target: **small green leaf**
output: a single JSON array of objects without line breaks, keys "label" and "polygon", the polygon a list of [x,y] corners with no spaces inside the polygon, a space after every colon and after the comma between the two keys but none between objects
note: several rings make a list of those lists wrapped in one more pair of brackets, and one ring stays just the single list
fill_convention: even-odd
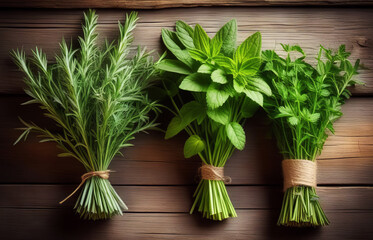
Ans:
[{"label": "small green leaf", "polygon": [[177,85],[173,79],[165,78],[167,79],[162,79],[162,80],[164,83],[164,87],[166,91],[167,95],[172,97],[176,95],[179,91],[179,89]]},{"label": "small green leaf", "polygon": [[221,52],[225,55],[231,57],[232,57],[235,48],[237,31],[237,24],[235,19],[232,19],[232,20],[225,24],[216,34],[213,39],[220,39],[222,43]]},{"label": "small green leaf", "polygon": [[247,60],[241,64],[238,72],[243,75],[246,76],[255,76],[258,71],[261,65],[261,63],[260,58],[252,58]]},{"label": "small green leaf", "polygon": [[210,57],[214,57],[218,55],[219,54],[222,47],[222,43],[223,44],[221,40],[219,39],[215,39],[215,38],[211,40],[210,49]]},{"label": "small green leaf", "polygon": [[246,89],[243,91],[246,95],[246,96],[261,106],[263,106],[263,97],[261,93],[254,91]]},{"label": "small green leaf", "polygon": [[231,109],[230,109],[228,104],[226,102],[223,106],[213,109],[209,109],[207,110],[207,114],[209,117],[211,119],[215,121],[224,125],[228,124],[229,122],[230,117],[231,113]]},{"label": "small green leaf", "polygon": [[228,82],[227,79],[227,78],[224,71],[220,69],[218,69],[212,72],[211,77],[212,81],[217,83],[224,84]]},{"label": "small green leaf", "polygon": [[176,33],[166,29],[162,29],[162,38],[164,43],[168,49],[168,50],[172,52],[175,57],[187,65],[187,66],[192,67],[193,65],[193,60],[186,49],[181,49],[177,42],[179,41],[177,37]]},{"label": "small green leaf", "polygon": [[168,139],[176,135],[181,131],[184,129],[183,125],[181,124],[182,122],[181,118],[179,116],[175,116],[170,122],[168,125],[165,136],[165,139]]},{"label": "small green leaf", "polygon": [[183,106],[180,110],[179,114],[182,120],[182,124],[186,126],[185,127],[195,120],[199,121],[199,120],[204,118],[206,115],[206,110],[205,106],[200,103],[196,101],[192,101],[183,105]]},{"label": "small green leaf", "polygon": [[193,42],[196,49],[200,50],[204,53],[209,56],[210,54],[210,39],[206,33],[203,29],[198,23],[195,27],[193,39]]},{"label": "small green leaf", "polygon": [[294,125],[294,126],[298,124],[299,121],[297,117],[293,116],[288,118],[288,122],[292,125]]},{"label": "small green leaf", "polygon": [[191,74],[192,72],[190,68],[182,62],[178,60],[170,59],[164,59],[156,65],[157,68],[165,71],[177,73],[187,75]]},{"label": "small green leaf", "polygon": [[214,109],[215,108],[222,106],[226,101],[229,98],[230,94],[227,88],[227,86],[215,83],[211,83],[207,90],[206,97],[207,104],[209,107]]},{"label": "small green leaf", "polygon": [[190,48],[190,49],[195,47],[193,41],[194,30],[189,25],[184,22],[179,20],[179,21],[176,22],[176,33],[179,39],[186,48]]},{"label": "small green leaf", "polygon": [[237,49],[234,55],[234,59],[239,62],[243,62],[251,58],[253,58],[260,57],[261,49],[261,36],[260,32],[256,32],[245,40]]},{"label": "small green leaf", "polygon": [[197,135],[193,135],[189,137],[185,143],[184,148],[184,156],[185,158],[189,158],[201,152],[205,149],[205,145],[203,140]]},{"label": "small green leaf", "polygon": [[271,88],[269,86],[263,79],[257,77],[255,78],[249,78],[247,82],[248,87],[249,86],[254,87],[255,90],[260,92],[268,96],[271,96],[272,94]]},{"label": "small green leaf", "polygon": [[201,73],[210,74],[215,70],[214,66],[213,66],[209,64],[202,64],[197,71],[197,72]]},{"label": "small green leaf", "polygon": [[235,122],[229,122],[225,127],[226,133],[228,137],[231,142],[237,149],[242,150],[244,149],[246,139],[245,138],[245,133],[242,127],[239,123]]},{"label": "small green leaf", "polygon": [[287,107],[283,106],[280,106],[278,109],[280,113],[275,116],[275,118],[286,117],[290,117],[294,115],[293,112],[290,107],[286,106]]},{"label": "small green leaf", "polygon": [[233,81],[233,86],[235,91],[239,93],[242,93],[245,89],[245,79],[243,77],[239,76],[237,76]]},{"label": "small green leaf", "polygon": [[217,55],[219,56],[215,56],[214,59],[215,63],[219,65],[221,67],[225,69],[227,73],[233,73],[235,70],[235,64],[233,60],[231,58],[223,56],[224,55]]},{"label": "small green leaf", "polygon": [[191,102],[184,104],[182,108],[180,109],[179,114],[179,115],[174,117],[169,124],[166,131],[165,139],[169,139],[177,134],[190,124],[190,123],[199,118],[202,116],[206,115],[206,111],[204,106],[196,101],[191,101]]},{"label": "small green leaf", "polygon": [[184,78],[179,87],[181,89],[194,92],[206,92],[208,89],[211,82],[209,75],[200,73],[194,73]]},{"label": "small green leaf", "polygon": [[188,51],[190,52],[189,53],[192,58],[203,63],[205,63],[208,58],[208,57],[205,53],[200,50],[196,49],[192,49]]}]

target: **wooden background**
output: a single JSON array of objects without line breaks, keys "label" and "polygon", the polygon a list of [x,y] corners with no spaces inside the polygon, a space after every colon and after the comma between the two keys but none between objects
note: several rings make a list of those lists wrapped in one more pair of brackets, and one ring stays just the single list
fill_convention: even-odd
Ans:
[{"label": "wooden background", "polygon": [[[370,239],[373,234],[373,174],[373,16],[372,1],[350,1],[342,0],[305,2],[301,0],[291,1],[242,1],[204,0],[183,2],[167,0],[157,1],[130,1],[126,0],[94,1],[47,1],[43,0],[27,1],[20,0],[6,1],[0,0],[0,203],[0,239],[7,239],[228,239]],[[190,24],[199,23],[211,34],[233,17],[238,21],[238,41],[257,31],[262,31],[264,49],[279,49],[279,43],[298,43],[305,48],[310,58],[314,57],[320,43],[328,47],[336,48],[343,42],[352,53],[352,59],[359,58],[370,69],[362,71],[359,78],[367,84],[351,89],[354,95],[343,108],[344,116],[335,124],[336,136],[330,136],[319,159],[318,190],[322,205],[332,225],[322,228],[297,229],[277,227],[276,223],[282,201],[280,156],[270,134],[263,114],[259,114],[246,123],[247,143],[244,151],[235,153],[226,166],[226,174],[232,177],[233,181],[227,188],[232,201],[238,213],[238,218],[215,222],[202,219],[199,214],[189,215],[193,192],[196,186],[196,172],[200,162],[197,158],[185,160],[182,153],[185,134],[165,142],[161,133],[140,134],[134,142],[135,147],[124,150],[125,158],[118,157],[111,163],[111,169],[115,170],[110,179],[119,194],[128,205],[129,211],[108,221],[83,221],[71,210],[76,196],[61,206],[57,203],[76,187],[84,170],[74,159],[56,157],[58,150],[53,143],[39,143],[34,134],[28,140],[17,145],[12,145],[20,133],[13,128],[21,127],[18,117],[48,126],[50,122],[44,119],[37,106],[19,106],[28,99],[23,92],[22,75],[16,69],[9,56],[10,49],[42,47],[52,58],[62,37],[69,39],[81,35],[82,10],[89,7],[98,8],[100,34],[110,38],[117,37],[117,20],[124,20],[124,13],[132,8],[153,10],[139,10],[140,21],[135,33],[135,43],[163,52],[160,37],[161,28],[173,28],[175,21],[181,19]],[[207,7],[187,8],[195,6],[211,6]]]}]

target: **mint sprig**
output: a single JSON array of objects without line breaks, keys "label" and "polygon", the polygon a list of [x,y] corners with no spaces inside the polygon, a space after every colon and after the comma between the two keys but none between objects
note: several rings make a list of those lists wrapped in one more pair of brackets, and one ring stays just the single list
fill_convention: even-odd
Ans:
[{"label": "mint sprig", "polygon": [[[261,79],[258,71],[261,65],[261,36],[258,32],[247,38],[240,46],[236,47],[237,24],[235,20],[231,20],[222,27],[212,39],[198,23],[194,28],[181,21],[176,22],[176,33],[167,29],[162,29],[162,39],[170,53],[170,58],[162,60],[156,67],[166,72],[163,82],[166,91],[170,97],[174,110],[175,116],[168,125],[165,138],[170,138],[185,130],[190,136],[186,141],[184,148],[184,156],[188,158],[198,154],[204,164],[212,165],[218,167],[223,167],[235,149],[243,150],[245,143],[245,133],[243,127],[245,120],[253,115],[259,106],[263,106],[263,94],[271,96],[271,90],[267,83]],[[236,216],[236,213],[229,199],[223,181],[211,180],[201,180],[195,194],[195,201],[190,212],[197,208],[207,218],[218,220]],[[175,86],[180,90],[175,92]],[[185,102],[187,98],[190,102]]]}]

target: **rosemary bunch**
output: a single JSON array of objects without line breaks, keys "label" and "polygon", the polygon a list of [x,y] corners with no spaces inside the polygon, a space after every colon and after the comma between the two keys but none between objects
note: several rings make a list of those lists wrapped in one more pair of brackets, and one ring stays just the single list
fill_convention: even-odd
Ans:
[{"label": "rosemary bunch", "polygon": [[[11,52],[15,62],[26,75],[25,82],[27,86],[26,93],[33,99],[25,104],[35,103],[40,104],[46,116],[54,121],[60,131],[55,132],[38,126],[33,123],[22,122],[25,126],[24,131],[15,143],[27,137],[30,132],[38,132],[42,138],[41,142],[53,141],[63,150],[59,157],[73,157],[83,164],[87,172],[93,172],[102,171],[108,174],[108,167],[115,155],[120,154],[120,149],[133,145],[129,141],[133,139],[135,134],[156,125],[154,120],[147,115],[152,112],[157,115],[159,105],[147,97],[146,89],[152,84],[155,73],[153,66],[153,61],[149,54],[139,48],[135,56],[129,59],[130,48],[133,38],[132,34],[138,18],[135,11],[128,15],[124,24],[118,23],[120,34],[118,40],[110,43],[106,41],[103,47],[98,46],[96,29],[98,17],[92,9],[84,14],[83,36],[78,39],[80,48],[75,50],[63,40],[60,44],[60,55],[55,57],[56,63],[48,64],[46,55],[38,48],[32,51],[32,57],[27,59],[24,52],[18,50]],[[75,205],[75,209],[83,218],[94,219],[105,219],[117,215],[122,215],[122,210],[128,209],[105,176],[92,176],[84,181],[83,188]]]},{"label": "rosemary bunch", "polygon": [[[317,58],[317,65],[314,67],[305,61],[305,52],[298,46],[281,45],[287,54],[287,58],[281,58],[273,51],[264,51],[262,55],[264,61],[263,68],[263,76],[271,86],[273,95],[265,100],[264,108],[273,124],[273,129],[280,151],[285,159],[301,159],[313,161],[320,155],[329,132],[334,133],[333,123],[342,116],[341,105],[352,95],[346,88],[360,82],[353,80],[359,68],[359,59],[352,65],[348,58],[351,54],[345,51],[345,46],[341,45],[336,53],[321,46]],[[294,186],[286,189],[278,224],[288,226],[326,226],[329,222],[321,207],[314,187],[306,186]],[[293,56],[295,51],[299,57]]]},{"label": "rosemary bunch", "polygon": [[[251,117],[259,105],[263,104],[263,94],[271,95],[271,90],[267,84],[256,75],[261,63],[260,57],[261,51],[261,36],[258,32],[249,37],[236,49],[236,39],[237,25],[235,20],[231,20],[218,31],[211,40],[201,26],[197,24],[194,28],[181,21],[176,22],[176,32],[164,29],[162,31],[163,42],[175,58],[162,60],[157,66],[169,74],[163,78],[164,87],[170,97],[174,110],[171,110],[175,116],[168,125],[165,137],[167,139],[172,137],[184,130],[191,136],[185,141],[184,152],[185,158],[189,158],[195,155],[199,156],[203,163],[201,170],[201,180],[194,194],[195,200],[190,211],[198,210],[206,219],[221,220],[237,215],[228,195],[225,185],[228,180],[221,171],[227,161],[231,156],[236,148],[242,150],[245,144],[245,133],[242,127],[246,118]],[[213,177],[204,178],[202,169],[206,166],[213,169]],[[182,95],[177,89],[184,90]],[[192,100],[187,102],[187,98]]]}]

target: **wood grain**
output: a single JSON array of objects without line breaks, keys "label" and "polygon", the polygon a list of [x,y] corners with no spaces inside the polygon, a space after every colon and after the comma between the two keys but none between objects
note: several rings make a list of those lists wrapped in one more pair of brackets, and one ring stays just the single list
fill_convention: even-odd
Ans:
[{"label": "wood grain", "polygon": [[[373,196],[373,21],[372,9],[373,1],[328,0],[324,1],[241,0],[185,1],[84,0],[79,1],[33,0],[0,0],[0,164],[2,172],[0,176],[0,239],[178,239],[287,239],[370,239],[372,235],[373,207],[371,200]],[[360,71],[359,79],[365,81],[366,85],[351,89],[354,97],[343,106],[344,116],[335,124],[336,136],[330,136],[318,161],[318,193],[331,225],[323,228],[282,228],[276,226],[283,194],[281,188],[281,157],[271,136],[268,122],[261,111],[246,124],[247,143],[244,151],[235,153],[226,166],[226,174],[232,177],[233,183],[226,188],[238,213],[238,218],[220,222],[214,222],[203,219],[199,214],[188,215],[197,181],[196,171],[201,164],[199,158],[185,159],[182,154],[186,134],[165,141],[162,133],[140,134],[134,142],[135,147],[124,149],[124,157],[115,157],[110,168],[115,170],[110,179],[118,193],[128,205],[130,212],[108,221],[82,221],[72,209],[76,195],[62,206],[57,203],[75,188],[85,170],[76,160],[69,158],[56,158],[59,152],[54,143],[40,143],[34,134],[26,141],[15,146],[11,145],[20,133],[13,128],[21,127],[18,117],[54,129],[53,123],[42,116],[42,112],[36,105],[24,106],[19,105],[28,99],[23,92],[22,74],[17,71],[9,56],[9,50],[22,47],[28,51],[36,46],[41,47],[46,51],[51,61],[62,37],[75,39],[81,34],[82,8],[98,8],[100,41],[106,36],[111,40],[117,37],[117,20],[123,20],[128,9],[153,9],[139,11],[140,20],[135,33],[135,43],[155,50],[160,53],[164,51],[160,37],[161,28],[174,28],[175,21],[181,19],[190,24],[200,23],[211,37],[226,22],[235,17],[238,22],[238,42],[256,31],[262,31],[264,49],[279,49],[279,43],[301,44],[310,59],[314,57],[320,43],[333,49],[344,43],[354,59],[360,58],[369,69]],[[274,8],[269,6],[341,6],[342,8]],[[166,112],[159,121],[165,128],[170,116]],[[198,6],[229,6],[236,7],[184,8]],[[342,6],[361,6],[358,8],[344,8]],[[154,8],[173,8],[160,10]]]},{"label": "wood grain", "polygon": [[[181,19],[190,24],[200,23],[211,36],[226,22],[233,17],[238,20],[238,42],[242,41],[248,36],[256,31],[261,31],[263,40],[263,49],[280,49],[280,43],[300,44],[305,50],[311,61],[317,53],[320,44],[330,48],[336,48],[341,44],[346,44],[347,49],[352,52],[351,60],[360,59],[368,69],[362,70],[358,78],[366,82],[366,86],[359,86],[351,90],[356,95],[373,95],[373,30],[371,9],[353,8],[312,8],[308,9],[302,8],[198,8],[194,9],[173,9],[145,11],[139,11],[140,20],[135,33],[135,43],[160,52],[164,51],[160,38],[161,28],[174,28],[175,21]],[[13,94],[22,94],[23,84],[21,80],[23,76],[16,69],[9,56],[10,49],[23,48],[28,51],[36,46],[43,48],[51,60],[62,38],[68,39],[77,37],[81,32],[82,10],[2,10],[0,14],[0,64],[0,93]],[[117,20],[123,20],[125,11],[117,10],[99,10],[99,31],[102,35],[111,39],[116,38],[118,32],[117,27]]]},{"label": "wood grain", "polygon": [[[129,212],[169,213],[173,212],[182,213],[188,213],[193,202],[192,196],[196,186],[115,186],[115,189],[129,208]],[[0,208],[11,208],[46,209],[63,208],[70,209],[74,206],[77,195],[62,205],[57,203],[75,188],[75,185],[49,185],[21,184],[19,185],[0,185]],[[329,211],[340,210],[361,210],[373,211],[373,206],[370,201],[373,197],[373,187],[318,187],[317,191],[323,208]],[[228,184],[227,189],[232,202],[236,209],[274,209],[278,210],[281,206],[283,194],[281,187],[263,186],[229,186]],[[20,192],[22,192],[22,197],[19,196]]]},{"label": "wood grain", "polygon": [[333,224],[324,228],[282,228],[275,226],[278,212],[271,210],[250,209],[237,211],[238,218],[230,219],[220,223],[206,220],[196,214],[191,216],[186,213],[128,213],[121,217],[116,217],[109,221],[82,221],[70,211],[63,209],[18,209],[0,208],[0,230],[9,240],[18,239],[29,239],[31,235],[33,239],[100,239],[104,238],[117,239],[212,239],[284,239],[307,239],[369,239],[373,232],[371,225],[373,218],[373,213],[350,210],[338,211],[325,211]]},{"label": "wood grain", "polygon": [[373,4],[371,0],[357,0],[353,1],[345,0],[313,0],[315,1],[297,0],[288,1],[280,0],[216,0],[159,0],[155,1],[151,0],[108,0],[104,1],[94,0],[82,0],[78,1],[68,0],[35,0],[31,1],[19,0],[0,0],[0,7],[17,8],[63,8],[67,9],[74,8],[115,8],[138,9],[149,9],[172,8],[177,7],[216,6],[235,6],[239,7],[246,6],[372,6]]},{"label": "wood grain", "polygon": [[[60,158],[56,156],[59,152],[54,143],[39,143],[35,136],[31,136],[28,140],[12,147],[20,132],[13,129],[21,126],[17,118],[19,116],[26,120],[32,121],[45,126],[51,126],[49,122],[41,117],[41,112],[34,106],[19,106],[26,98],[3,96],[0,101],[0,109],[4,109],[0,119],[0,160],[3,172],[0,176],[0,183],[77,183],[84,170],[76,160],[68,158]],[[373,117],[372,98],[352,98],[343,107],[344,116],[335,125],[336,135],[328,138],[323,153],[319,159],[319,184],[373,184],[373,146]],[[186,136],[182,135],[169,140],[163,140],[163,134],[159,132],[151,132],[151,134],[140,134],[134,142],[135,147],[124,149],[125,158],[118,157],[111,163],[111,169],[116,170],[111,176],[111,180],[114,184],[143,185],[170,185],[191,184],[195,183],[196,172],[200,164],[199,158],[183,159],[182,151]],[[274,140],[270,136],[270,127],[264,120],[264,116],[260,114],[246,124],[247,142],[244,152],[236,151],[226,166],[226,174],[232,177],[234,184],[281,184],[281,157],[278,153]]]}]

